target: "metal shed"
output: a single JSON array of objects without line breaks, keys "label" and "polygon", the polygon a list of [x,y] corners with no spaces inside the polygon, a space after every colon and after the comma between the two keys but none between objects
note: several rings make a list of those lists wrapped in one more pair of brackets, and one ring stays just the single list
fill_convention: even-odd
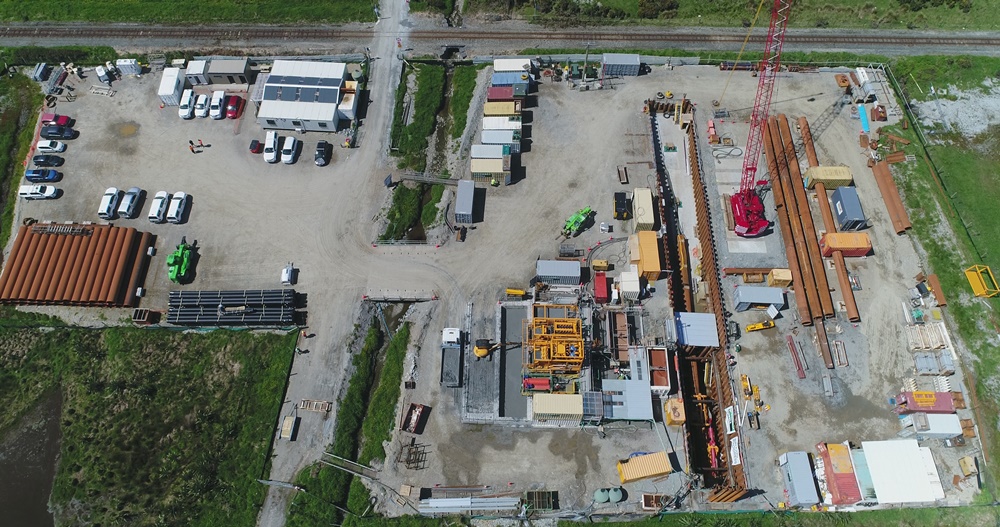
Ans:
[{"label": "metal shed", "polygon": [[872,441],[863,441],[862,445],[877,498],[880,504],[929,504],[945,498],[939,475],[929,448],[919,446],[915,439],[904,440]]},{"label": "metal shed", "polygon": [[248,84],[250,79],[250,71],[248,58],[212,59],[208,66],[207,73],[209,83],[214,84]]},{"label": "metal shed", "polygon": [[639,54],[604,53],[602,59],[602,66],[604,75],[609,76],[639,76],[641,65]]},{"label": "metal shed", "polygon": [[549,284],[556,284],[579,285],[581,277],[581,265],[579,261],[574,260],[570,261],[556,260],[538,260],[536,263],[536,280]]},{"label": "metal shed", "polygon": [[675,312],[674,319],[676,329],[677,343],[681,345],[693,346],[716,347],[720,345],[715,313],[701,313]]},{"label": "metal shed", "polygon": [[840,230],[845,231],[855,231],[863,229],[867,227],[867,220],[864,215],[858,193],[856,188],[851,186],[843,186],[835,189],[832,195],[833,208],[836,215]]},{"label": "metal shed", "polygon": [[206,72],[208,63],[204,60],[193,60],[189,62],[185,71],[185,75],[188,81],[192,86],[209,84],[208,76]]},{"label": "metal shed", "polygon": [[455,209],[455,221],[458,223],[473,223],[473,214],[475,187],[474,181],[469,180],[460,180],[458,184]]},{"label": "metal shed", "polygon": [[743,286],[738,286],[735,291],[734,296],[734,307],[736,311],[745,311],[752,308],[759,308],[763,309],[772,306],[779,310],[783,308],[785,304],[785,299],[784,292],[781,288],[767,287]]},{"label": "metal shed", "polygon": [[778,462],[785,488],[785,492],[788,506],[793,507],[809,507],[820,502],[818,491],[808,453],[801,451],[786,452],[779,457]]}]

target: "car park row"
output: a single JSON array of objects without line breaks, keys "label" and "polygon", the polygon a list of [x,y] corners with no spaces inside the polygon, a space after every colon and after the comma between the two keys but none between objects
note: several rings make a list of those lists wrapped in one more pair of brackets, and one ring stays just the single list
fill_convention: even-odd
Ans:
[{"label": "car park row", "polygon": [[[137,187],[131,187],[121,196],[118,187],[109,187],[103,194],[98,210],[98,217],[104,220],[118,219],[130,219],[134,218],[145,191]],[[152,223],[183,223],[188,204],[188,195],[184,192],[180,191],[170,194],[165,191],[158,191],[151,202],[147,218]]]},{"label": "car park row", "polygon": [[224,91],[220,90],[213,91],[211,97],[205,94],[195,96],[193,89],[185,89],[182,93],[178,107],[178,114],[180,118],[187,120],[197,117],[202,118],[210,116],[214,120],[229,119],[238,119],[243,105],[242,97],[235,95],[226,96]]}]

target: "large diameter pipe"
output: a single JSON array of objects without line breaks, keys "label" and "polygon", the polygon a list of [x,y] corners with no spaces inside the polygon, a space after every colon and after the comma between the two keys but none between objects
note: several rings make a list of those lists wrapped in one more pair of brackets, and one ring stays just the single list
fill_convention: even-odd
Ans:
[{"label": "large diameter pipe", "polygon": [[26,300],[32,303],[36,303],[39,299],[39,293],[43,288],[47,288],[52,276],[52,268],[58,258],[66,239],[66,235],[51,235],[53,239],[48,250],[42,257],[39,272],[29,290]]},{"label": "large diameter pipe", "polygon": [[826,331],[824,322],[821,319],[815,326],[818,345],[821,356],[827,369],[834,369],[834,364],[833,357],[830,349],[828,336]]},{"label": "large diameter pipe", "polygon": [[63,302],[72,303],[77,286],[84,278],[87,271],[87,264],[89,260],[87,255],[95,248],[100,229],[94,228],[90,228],[88,236],[83,237],[80,243],[77,254],[65,286],[59,285],[62,291],[59,295]]},{"label": "large diameter pipe", "polygon": [[121,240],[124,233],[124,229],[116,227],[112,227],[110,235],[100,262],[99,270],[91,290],[90,297],[91,304],[99,304],[103,303],[105,285],[110,281],[114,266],[117,253],[120,249]]},{"label": "large diameter pipe", "polygon": [[850,282],[846,266],[846,262],[842,251],[834,251],[833,256],[837,273],[839,284],[843,297],[848,318],[852,322],[857,322],[861,319],[854,294]]},{"label": "large diameter pipe", "polygon": [[826,189],[824,183],[817,182],[814,188],[816,192],[820,210],[826,232],[831,233],[837,232],[836,222],[835,222]]},{"label": "large diameter pipe", "polygon": [[784,202],[783,190],[778,177],[778,167],[771,138],[772,128],[769,122],[764,129],[764,139],[763,144],[775,201],[777,205],[776,213],[779,223],[779,230],[782,236],[786,251],[786,256],[793,283],[793,291],[800,322],[807,326],[813,323],[797,258],[789,220]]},{"label": "large diameter pipe", "polygon": [[826,270],[824,266],[818,242],[818,238],[803,180],[794,148],[794,144],[787,118],[783,115],[779,115],[779,127],[782,135],[787,134],[785,141],[785,153],[793,189],[806,236],[806,244],[810,263],[812,267],[822,311],[824,317],[829,318],[835,317],[835,313]]},{"label": "large diameter pipe", "polygon": [[136,291],[139,285],[140,277],[144,271],[148,257],[147,253],[152,240],[152,235],[148,232],[143,232],[137,249],[135,253],[124,300],[122,304],[127,307],[136,307],[137,303]]},{"label": "large diameter pipe", "polygon": [[897,199],[893,197],[893,192],[892,187],[888,184],[891,177],[888,173],[887,165],[877,163],[872,166],[872,173],[883,199],[890,220],[894,230],[897,234],[901,234],[905,232],[906,228],[896,204]]},{"label": "large diameter pipe", "polygon": [[48,279],[38,293],[37,300],[43,304],[51,303],[47,298],[57,287],[74,241],[78,237],[73,235],[62,235],[63,240],[59,252],[54,258],[49,268]]},{"label": "large diameter pipe", "polygon": [[801,116],[798,120],[800,134],[802,138],[809,166],[814,167],[819,166],[818,159],[810,129],[806,118]]},{"label": "large diameter pipe", "polygon": [[85,302],[89,296],[90,289],[97,271],[97,267],[100,255],[104,249],[110,229],[106,225],[99,228],[95,229],[94,235],[96,239],[92,240],[86,254],[83,269],[75,287],[72,302],[76,304],[81,304]]},{"label": "large diameter pipe", "polygon": [[16,273],[19,263],[23,258],[22,250],[25,246],[26,240],[30,235],[30,231],[27,226],[21,226],[18,231],[14,244],[0,278],[0,300],[7,298],[9,289],[13,287],[13,277]]},{"label": "large diameter pipe", "polygon": [[36,279],[40,272],[41,262],[54,242],[55,235],[41,235],[39,243],[35,251],[30,260],[25,262],[29,267],[28,272],[17,293],[17,299],[19,303],[24,303]]},{"label": "large diameter pipe", "polygon": [[45,300],[49,302],[62,302],[67,283],[70,277],[76,270],[74,265],[82,243],[85,238],[90,238],[86,235],[75,235],[70,243],[70,250],[63,264],[62,268],[58,270],[59,276],[58,280],[54,281],[46,295]]},{"label": "large diameter pipe", "polygon": [[20,290],[27,279],[27,276],[31,268],[31,264],[39,245],[43,240],[44,236],[36,232],[32,229],[28,240],[24,249],[24,253],[21,257],[21,261],[17,265],[16,275],[12,276],[10,294],[5,296],[16,304],[19,297]]},{"label": "large diameter pipe", "polygon": [[108,290],[104,297],[104,302],[113,305],[120,302],[117,299],[121,298],[123,286],[127,286],[127,282],[123,284],[123,279],[126,268],[130,266],[135,249],[137,234],[136,228],[129,227],[126,231],[125,237],[125,241],[122,246],[122,250],[118,258],[117,264],[115,267],[111,286]]},{"label": "large diameter pipe", "polygon": [[774,146],[785,205],[792,231],[796,254],[802,276],[802,281],[801,285],[805,290],[806,297],[809,303],[809,309],[813,318],[820,318],[824,316],[822,307],[819,301],[819,294],[812,268],[806,243],[806,236],[792,186],[785,151],[785,145],[780,136],[780,124],[776,118],[772,117],[773,123],[771,136]]}]

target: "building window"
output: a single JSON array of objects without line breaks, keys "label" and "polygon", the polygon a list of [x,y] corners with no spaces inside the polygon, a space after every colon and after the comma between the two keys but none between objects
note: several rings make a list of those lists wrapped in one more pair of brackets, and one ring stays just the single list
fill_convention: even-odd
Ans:
[{"label": "building window", "polygon": [[327,128],[328,126],[329,125],[325,122],[319,122],[318,125],[321,128]]},{"label": "building window", "polygon": [[269,126],[276,126],[276,121],[272,119],[267,119],[266,121]]},{"label": "building window", "polygon": [[292,121],[292,125],[298,127],[300,127],[302,124],[302,122],[300,121]]}]

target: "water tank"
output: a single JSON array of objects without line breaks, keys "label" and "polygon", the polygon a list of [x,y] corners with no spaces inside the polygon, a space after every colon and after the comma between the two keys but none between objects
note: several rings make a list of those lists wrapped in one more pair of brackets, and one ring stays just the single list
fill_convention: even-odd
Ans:
[{"label": "water tank", "polygon": [[353,72],[352,75],[353,80],[356,81],[361,82],[363,79],[363,74],[361,70],[360,69]]},{"label": "water tank", "polygon": [[594,502],[600,504],[606,503],[610,500],[609,493],[609,489],[599,489],[594,492]]},{"label": "water tank", "polygon": [[612,503],[620,503],[624,497],[623,492],[621,488],[612,488],[607,490],[608,494],[609,501]]}]

